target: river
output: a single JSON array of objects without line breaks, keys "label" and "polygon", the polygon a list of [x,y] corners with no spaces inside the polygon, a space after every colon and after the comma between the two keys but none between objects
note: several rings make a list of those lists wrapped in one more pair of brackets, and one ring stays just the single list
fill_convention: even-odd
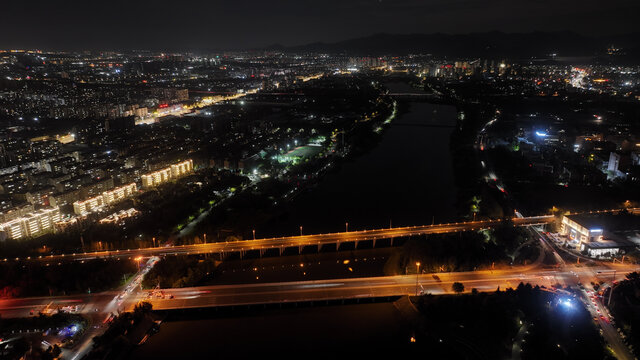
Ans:
[{"label": "river", "polygon": [[375,351],[394,349],[396,351],[408,345],[411,333],[406,327],[401,314],[392,303],[386,303],[301,307],[288,306],[282,309],[240,309],[235,312],[218,314],[211,310],[204,310],[200,313],[194,312],[187,316],[182,315],[170,315],[166,322],[161,325],[159,333],[150,337],[148,341],[131,354],[130,359],[202,359],[217,358],[228,359],[269,358],[283,359],[294,358],[315,358],[319,357],[342,358],[348,355],[356,355],[354,359],[361,358],[365,355],[376,355]]},{"label": "river", "polygon": [[[302,225],[304,233],[316,233],[332,231],[344,231],[348,226],[349,230],[356,230],[394,226],[426,224],[451,221],[455,219],[456,189],[454,183],[452,158],[449,147],[450,138],[455,126],[457,113],[453,106],[414,101],[406,103],[408,109],[397,116],[385,132],[379,144],[365,154],[349,162],[343,163],[337,172],[327,174],[317,187],[297,197],[291,206],[288,216],[279,219],[277,224],[270,224],[264,232],[278,234],[296,234]],[[413,88],[403,83],[388,84],[392,92],[417,92]]]}]

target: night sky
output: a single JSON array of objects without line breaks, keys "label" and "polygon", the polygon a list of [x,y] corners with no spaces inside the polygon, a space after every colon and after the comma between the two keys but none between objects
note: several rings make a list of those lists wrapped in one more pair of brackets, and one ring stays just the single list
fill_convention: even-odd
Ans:
[{"label": "night sky", "polygon": [[0,9],[0,48],[87,49],[235,49],[260,47],[273,44],[296,45],[319,41],[332,42],[379,33],[462,33],[491,31],[520,32],[569,30],[588,35],[607,35],[639,31],[636,20],[640,11],[640,1],[636,0],[327,0],[321,1],[299,0],[199,0],[170,1],[166,0],[113,0],[105,1],[83,0],[37,0],[25,1],[3,0]]}]

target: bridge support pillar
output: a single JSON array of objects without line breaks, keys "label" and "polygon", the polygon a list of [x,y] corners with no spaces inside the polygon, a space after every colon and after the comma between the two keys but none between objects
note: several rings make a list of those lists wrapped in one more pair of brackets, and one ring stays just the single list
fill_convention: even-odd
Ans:
[{"label": "bridge support pillar", "polygon": [[244,251],[242,250],[239,251],[240,255],[240,259],[242,260],[244,255]]},{"label": "bridge support pillar", "polygon": [[374,249],[376,244],[376,240],[374,237],[373,241],[373,245],[372,245]]},{"label": "bridge support pillar", "polygon": [[282,256],[284,249],[284,247],[282,246],[280,246],[279,251],[279,255]]},{"label": "bridge support pillar", "polygon": [[393,247],[393,236],[390,240],[390,246]]},{"label": "bridge support pillar", "polygon": [[337,241],[336,244],[336,251],[339,251],[340,243],[340,241]]},{"label": "bridge support pillar", "polygon": [[265,250],[264,249],[260,249],[260,256],[259,254],[260,258],[264,255]]},{"label": "bridge support pillar", "polygon": [[299,251],[299,253],[300,255],[304,246],[303,245],[299,245],[298,247]]},{"label": "bridge support pillar", "polygon": [[318,254],[321,250],[322,244],[320,243],[318,243],[317,248]]},{"label": "bridge support pillar", "polygon": [[355,249],[357,249],[358,243],[357,239],[355,242]]}]

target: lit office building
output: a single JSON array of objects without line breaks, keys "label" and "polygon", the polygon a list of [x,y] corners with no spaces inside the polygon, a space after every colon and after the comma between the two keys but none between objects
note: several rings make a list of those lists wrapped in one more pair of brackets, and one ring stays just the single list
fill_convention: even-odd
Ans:
[{"label": "lit office building", "polygon": [[561,233],[568,236],[572,240],[582,243],[586,243],[594,241],[601,241],[603,236],[603,231],[601,223],[594,223],[594,221],[587,217],[583,216],[568,216],[564,215],[562,220]]},{"label": "lit office building", "polygon": [[578,214],[576,215],[567,215],[563,216],[561,228],[561,234],[569,237],[569,243],[575,244],[579,251],[590,257],[597,258],[610,258],[624,253],[634,247],[632,243],[604,229],[610,221],[605,217],[593,216],[589,214]]}]

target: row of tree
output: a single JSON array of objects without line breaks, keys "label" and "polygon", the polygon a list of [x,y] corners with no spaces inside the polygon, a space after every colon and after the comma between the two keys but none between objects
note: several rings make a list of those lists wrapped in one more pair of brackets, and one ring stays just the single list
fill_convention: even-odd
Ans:
[{"label": "row of tree", "polygon": [[604,293],[606,299],[608,299],[608,295],[611,295],[610,309],[616,320],[618,326],[622,328],[627,335],[636,355],[640,352],[640,273],[634,272],[626,275],[627,279],[620,282],[614,286],[612,295],[609,290]]},{"label": "row of tree", "polygon": [[152,288],[156,287],[165,288],[175,288],[196,286],[199,285],[208,278],[213,276],[214,271],[220,262],[212,258],[203,258],[195,256],[174,256],[170,257],[166,257],[155,265],[146,275],[143,281],[144,288]]},{"label": "row of tree", "polygon": [[427,273],[436,272],[467,271],[489,266],[510,265],[514,259],[510,256],[520,246],[529,240],[529,234],[523,228],[515,226],[507,220],[502,225],[490,230],[481,232],[477,231],[471,231],[448,234],[434,234],[411,238],[406,241],[401,248],[394,252],[385,265],[385,274],[392,275],[410,273],[416,273],[416,263],[420,263],[419,271]]},{"label": "row of tree", "polygon": [[575,300],[575,306],[569,309],[563,305],[563,297],[526,284],[521,284],[515,289],[485,293],[474,292],[470,294],[437,296],[427,295],[414,299],[415,304],[421,315],[415,326],[415,341],[424,349],[429,349],[429,355],[434,358],[465,359],[490,359],[511,358],[515,340],[523,351],[519,355],[524,359],[612,359],[605,349],[605,343],[596,328],[588,312]]},{"label": "row of tree", "polygon": [[102,259],[83,262],[76,261],[46,264],[39,262],[0,262],[0,298],[4,298],[32,296],[50,296],[77,293],[98,292],[111,289],[122,283],[124,277],[136,272],[136,263],[131,260]]},{"label": "row of tree", "polygon": [[84,358],[88,360],[105,359],[117,359],[126,358],[128,354],[147,331],[149,326],[153,327],[154,322],[152,316],[152,305],[147,302],[141,302],[136,304],[132,312],[124,312],[113,318],[107,330],[103,334],[93,338],[93,348],[89,354]]}]

